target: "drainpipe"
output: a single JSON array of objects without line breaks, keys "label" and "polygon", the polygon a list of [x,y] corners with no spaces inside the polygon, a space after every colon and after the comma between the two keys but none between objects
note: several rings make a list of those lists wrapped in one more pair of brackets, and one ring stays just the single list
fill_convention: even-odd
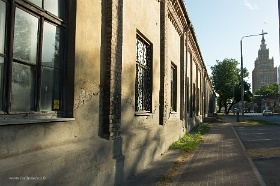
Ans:
[{"label": "drainpipe", "polygon": [[188,93],[187,95],[188,89],[188,73],[187,75],[188,69],[188,31],[192,25],[193,24],[189,23],[185,31],[186,35],[186,59],[185,80],[185,126],[187,129],[187,131],[189,127],[188,120],[188,114],[187,112],[188,108],[187,110],[188,104]]}]

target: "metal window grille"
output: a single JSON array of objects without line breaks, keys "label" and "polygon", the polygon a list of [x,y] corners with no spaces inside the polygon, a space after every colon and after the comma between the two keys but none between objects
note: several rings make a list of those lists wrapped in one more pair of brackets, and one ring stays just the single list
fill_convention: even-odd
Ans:
[{"label": "metal window grille", "polygon": [[171,66],[171,111],[177,111],[177,69],[175,65],[173,63]]},{"label": "metal window grille", "polygon": [[151,46],[149,42],[148,42],[138,35],[137,34],[136,43],[136,99],[136,110],[137,112],[141,111],[145,111],[150,112],[151,110],[151,93],[152,83],[151,78],[152,80],[151,67],[151,60],[150,56],[151,52]]}]

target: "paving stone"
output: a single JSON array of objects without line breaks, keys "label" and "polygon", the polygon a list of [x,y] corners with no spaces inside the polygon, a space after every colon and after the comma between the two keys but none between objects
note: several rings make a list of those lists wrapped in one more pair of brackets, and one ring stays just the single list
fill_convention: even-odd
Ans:
[{"label": "paving stone", "polygon": [[[261,185],[246,155],[243,150],[237,137],[232,127],[234,125],[236,125],[235,121],[228,121],[225,123],[210,124],[212,129],[204,137],[204,142],[200,144],[192,157],[186,164],[178,178],[172,185],[176,185],[180,186],[184,185],[188,186],[193,185],[213,185],[217,186],[221,185],[234,186],[240,185],[253,186]],[[124,185],[141,185],[141,179],[135,181]],[[145,184],[148,186],[149,174],[142,173],[148,178],[145,178]],[[156,186],[154,178],[149,178],[154,179],[149,182]]]}]

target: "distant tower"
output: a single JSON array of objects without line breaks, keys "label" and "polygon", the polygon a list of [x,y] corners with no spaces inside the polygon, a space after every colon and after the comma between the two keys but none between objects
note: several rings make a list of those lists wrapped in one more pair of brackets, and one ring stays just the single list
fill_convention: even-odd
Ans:
[{"label": "distant tower", "polygon": [[274,67],[274,61],[273,56],[270,60],[269,57],[269,49],[266,48],[265,40],[263,34],[262,38],[260,48],[258,51],[258,56],[255,61],[255,66],[253,71],[252,72],[252,78],[253,76],[252,83],[252,87],[253,93],[263,85],[266,84],[272,84],[276,82],[277,82],[277,67]]}]

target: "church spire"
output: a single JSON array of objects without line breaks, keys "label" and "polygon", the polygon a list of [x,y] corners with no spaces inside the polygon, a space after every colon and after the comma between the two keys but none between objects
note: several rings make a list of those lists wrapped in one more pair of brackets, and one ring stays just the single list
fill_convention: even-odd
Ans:
[{"label": "church spire", "polygon": [[263,29],[262,32],[262,41],[261,39],[262,44],[265,44],[264,33]]},{"label": "church spire", "polygon": [[265,50],[266,48],[266,46],[264,36],[265,34],[263,30],[262,31],[262,38],[260,48],[261,50]]}]

